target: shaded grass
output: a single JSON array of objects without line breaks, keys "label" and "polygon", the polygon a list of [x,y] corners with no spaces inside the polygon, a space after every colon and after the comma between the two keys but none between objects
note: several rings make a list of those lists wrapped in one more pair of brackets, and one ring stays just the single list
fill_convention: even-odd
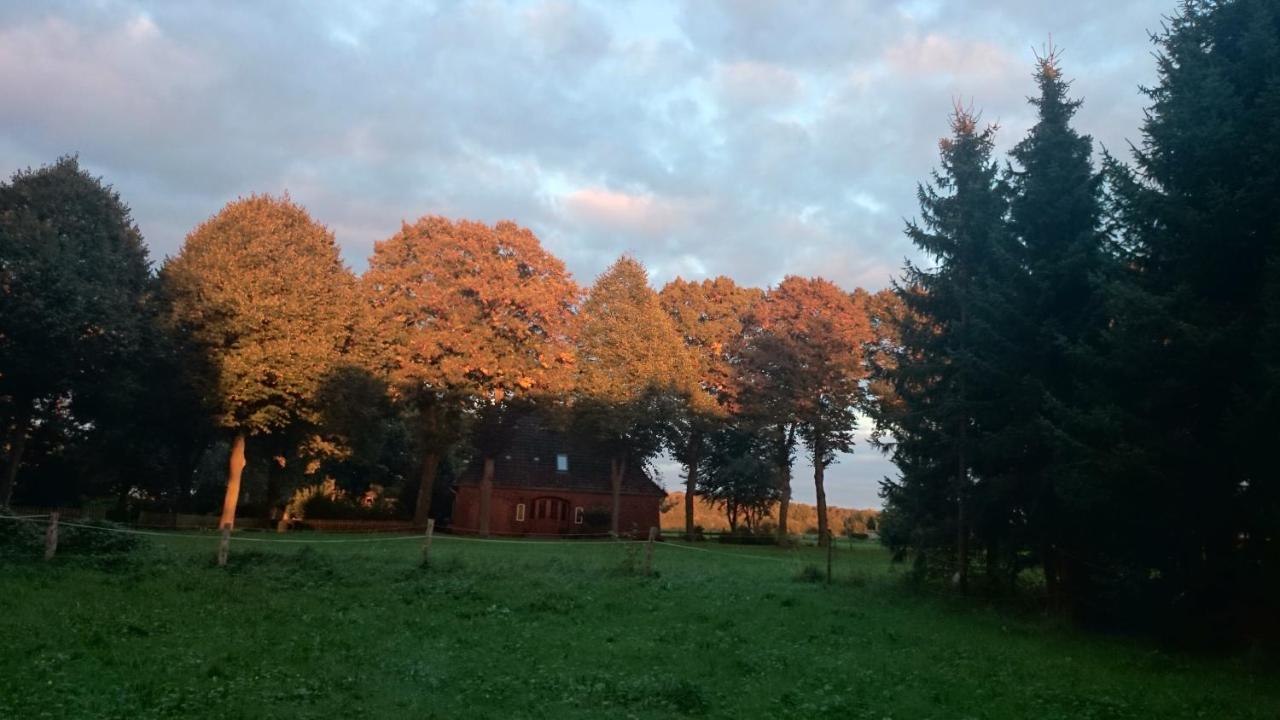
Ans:
[{"label": "shaded grass", "polygon": [[591,543],[478,543],[438,536],[430,569],[418,568],[418,542],[316,545],[233,542],[230,566],[215,567],[213,535],[157,540],[110,566],[62,557],[52,563],[0,560],[0,717],[369,717],[504,718],[672,717],[1019,718],[1274,718],[1280,715],[1280,677],[1243,659],[1194,657],[1167,653],[1141,642],[1082,634],[1037,615],[909,592],[881,549],[868,543],[836,550],[836,583],[795,582],[810,567],[825,567],[825,550],[658,545],[653,579],[637,575],[637,546]]}]

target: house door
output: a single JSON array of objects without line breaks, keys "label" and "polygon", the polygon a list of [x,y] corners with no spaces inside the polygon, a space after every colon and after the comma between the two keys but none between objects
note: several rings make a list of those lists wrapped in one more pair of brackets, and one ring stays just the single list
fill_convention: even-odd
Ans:
[{"label": "house door", "polygon": [[562,534],[569,531],[571,520],[571,509],[569,503],[561,498],[551,497],[541,497],[534,500],[532,504],[529,531],[535,534]]}]

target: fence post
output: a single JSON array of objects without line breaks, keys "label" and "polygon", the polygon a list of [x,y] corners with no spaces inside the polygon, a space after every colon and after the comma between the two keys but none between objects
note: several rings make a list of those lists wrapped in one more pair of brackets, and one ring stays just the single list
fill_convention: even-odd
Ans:
[{"label": "fence post", "polygon": [[652,557],[655,540],[659,530],[656,526],[650,528],[646,548],[644,566],[644,574],[649,577],[652,573]]},{"label": "fence post", "polygon": [[832,559],[834,544],[834,538],[832,532],[828,529],[827,538],[827,566],[826,579],[828,586],[832,581]]},{"label": "fence post", "polygon": [[218,566],[226,566],[228,558],[231,527],[232,526],[228,523],[223,525],[221,529],[221,536],[218,549],[217,562]]},{"label": "fence post", "polygon": [[55,555],[58,541],[58,524],[60,512],[54,510],[50,515],[48,524],[46,528],[45,548],[44,559],[48,561],[53,559]]},{"label": "fence post", "polygon": [[429,567],[429,560],[432,541],[433,537],[434,519],[428,519],[427,522],[422,549],[422,567]]}]

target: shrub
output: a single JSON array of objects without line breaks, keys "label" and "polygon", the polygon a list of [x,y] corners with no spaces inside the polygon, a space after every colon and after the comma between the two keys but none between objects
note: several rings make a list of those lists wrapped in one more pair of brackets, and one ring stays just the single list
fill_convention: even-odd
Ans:
[{"label": "shrub", "polygon": [[[90,557],[118,557],[134,551],[143,545],[143,537],[135,534],[115,532],[126,528],[111,521],[77,519],[68,521],[75,525],[59,524],[57,551],[58,556],[68,555]],[[46,526],[44,518],[37,522],[30,520],[15,520],[12,513],[0,511],[7,519],[0,520],[0,548],[5,556],[17,558],[42,556],[45,543]]]},{"label": "shrub", "polygon": [[60,526],[59,530],[58,549],[59,554],[65,553],[70,555],[99,556],[121,555],[133,552],[145,544],[144,537],[139,535],[120,531],[128,529],[123,526],[106,520],[77,520],[75,524],[82,527]]},{"label": "shrub", "polygon": [[802,582],[817,583],[825,580],[825,574],[818,566],[811,564],[807,564],[798,571],[794,579],[798,582]]},{"label": "shrub", "polygon": [[606,506],[592,506],[584,509],[584,523],[587,529],[591,531],[596,531],[609,528],[611,524],[611,509]]},{"label": "shrub", "polygon": [[15,515],[5,510],[0,510],[0,556],[11,558],[17,558],[27,556],[33,556],[43,548],[44,542],[44,533],[43,526],[30,520],[16,519]]},{"label": "shrub", "polygon": [[776,536],[772,533],[766,533],[760,530],[753,532],[748,529],[741,527],[733,532],[720,534],[717,540],[721,543],[730,544],[753,545],[773,545],[777,543]]},{"label": "shrub", "polygon": [[380,493],[380,487],[374,486],[367,494],[369,502],[363,502],[338,488],[332,479],[328,479],[321,483],[300,488],[294,494],[286,509],[291,520],[366,520],[389,519],[395,516],[395,508],[393,503]]}]

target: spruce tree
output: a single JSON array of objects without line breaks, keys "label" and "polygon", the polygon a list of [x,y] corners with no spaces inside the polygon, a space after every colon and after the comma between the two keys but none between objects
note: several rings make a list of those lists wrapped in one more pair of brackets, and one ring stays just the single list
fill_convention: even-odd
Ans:
[{"label": "spruce tree", "polygon": [[898,551],[914,553],[919,567],[925,568],[938,550],[954,556],[954,581],[963,589],[967,587],[970,541],[973,532],[972,507],[985,434],[1000,425],[1004,375],[999,372],[1012,285],[1017,280],[1017,251],[1006,228],[1007,194],[991,156],[995,127],[979,128],[976,115],[958,107],[951,118],[952,136],[940,142],[941,169],[933,174],[932,184],[920,186],[921,222],[908,222],[906,234],[933,263],[927,268],[910,263],[894,287],[904,307],[897,320],[901,338],[890,362],[881,362],[878,372],[891,389],[895,403],[880,405],[876,419],[881,436],[892,436],[892,454],[901,477],[884,481],[882,494],[895,523],[909,530],[898,535]]},{"label": "spruce tree", "polygon": [[1028,331],[1008,361],[1022,364],[1027,380],[1021,392],[1010,396],[1010,412],[1016,416],[1021,440],[1000,448],[1013,473],[1004,501],[1027,524],[1013,527],[1007,558],[1023,548],[1039,554],[1050,594],[1057,596],[1064,569],[1079,567],[1068,559],[1080,555],[1080,542],[1074,537],[1078,519],[1093,509],[1077,491],[1098,472],[1086,447],[1096,432],[1097,409],[1090,400],[1093,381],[1105,367],[1100,356],[1101,334],[1105,326],[1104,283],[1110,271],[1102,224],[1102,175],[1091,165],[1092,139],[1077,132],[1070,123],[1082,102],[1068,97],[1070,84],[1063,76],[1057,51],[1051,47],[1037,62],[1034,76],[1040,94],[1028,100],[1037,111],[1037,122],[1011,152],[1013,163],[1008,173],[1011,188],[1010,227],[1022,250],[1025,275],[1015,313]]},{"label": "spruce tree", "polygon": [[1146,91],[1150,100],[1132,175],[1114,163],[1116,200],[1129,274],[1114,290],[1113,326],[1109,332],[1116,359],[1112,393],[1123,414],[1121,440],[1107,456],[1114,493],[1108,499],[1127,519],[1102,551],[1121,565],[1127,584],[1140,589],[1147,609],[1226,617],[1239,612],[1238,602],[1258,609],[1280,588],[1276,547],[1280,524],[1280,485],[1275,482],[1272,455],[1280,433],[1276,412],[1276,287],[1280,257],[1280,218],[1275,211],[1280,182],[1280,6],[1270,0],[1188,1],[1158,37],[1158,83]]}]

